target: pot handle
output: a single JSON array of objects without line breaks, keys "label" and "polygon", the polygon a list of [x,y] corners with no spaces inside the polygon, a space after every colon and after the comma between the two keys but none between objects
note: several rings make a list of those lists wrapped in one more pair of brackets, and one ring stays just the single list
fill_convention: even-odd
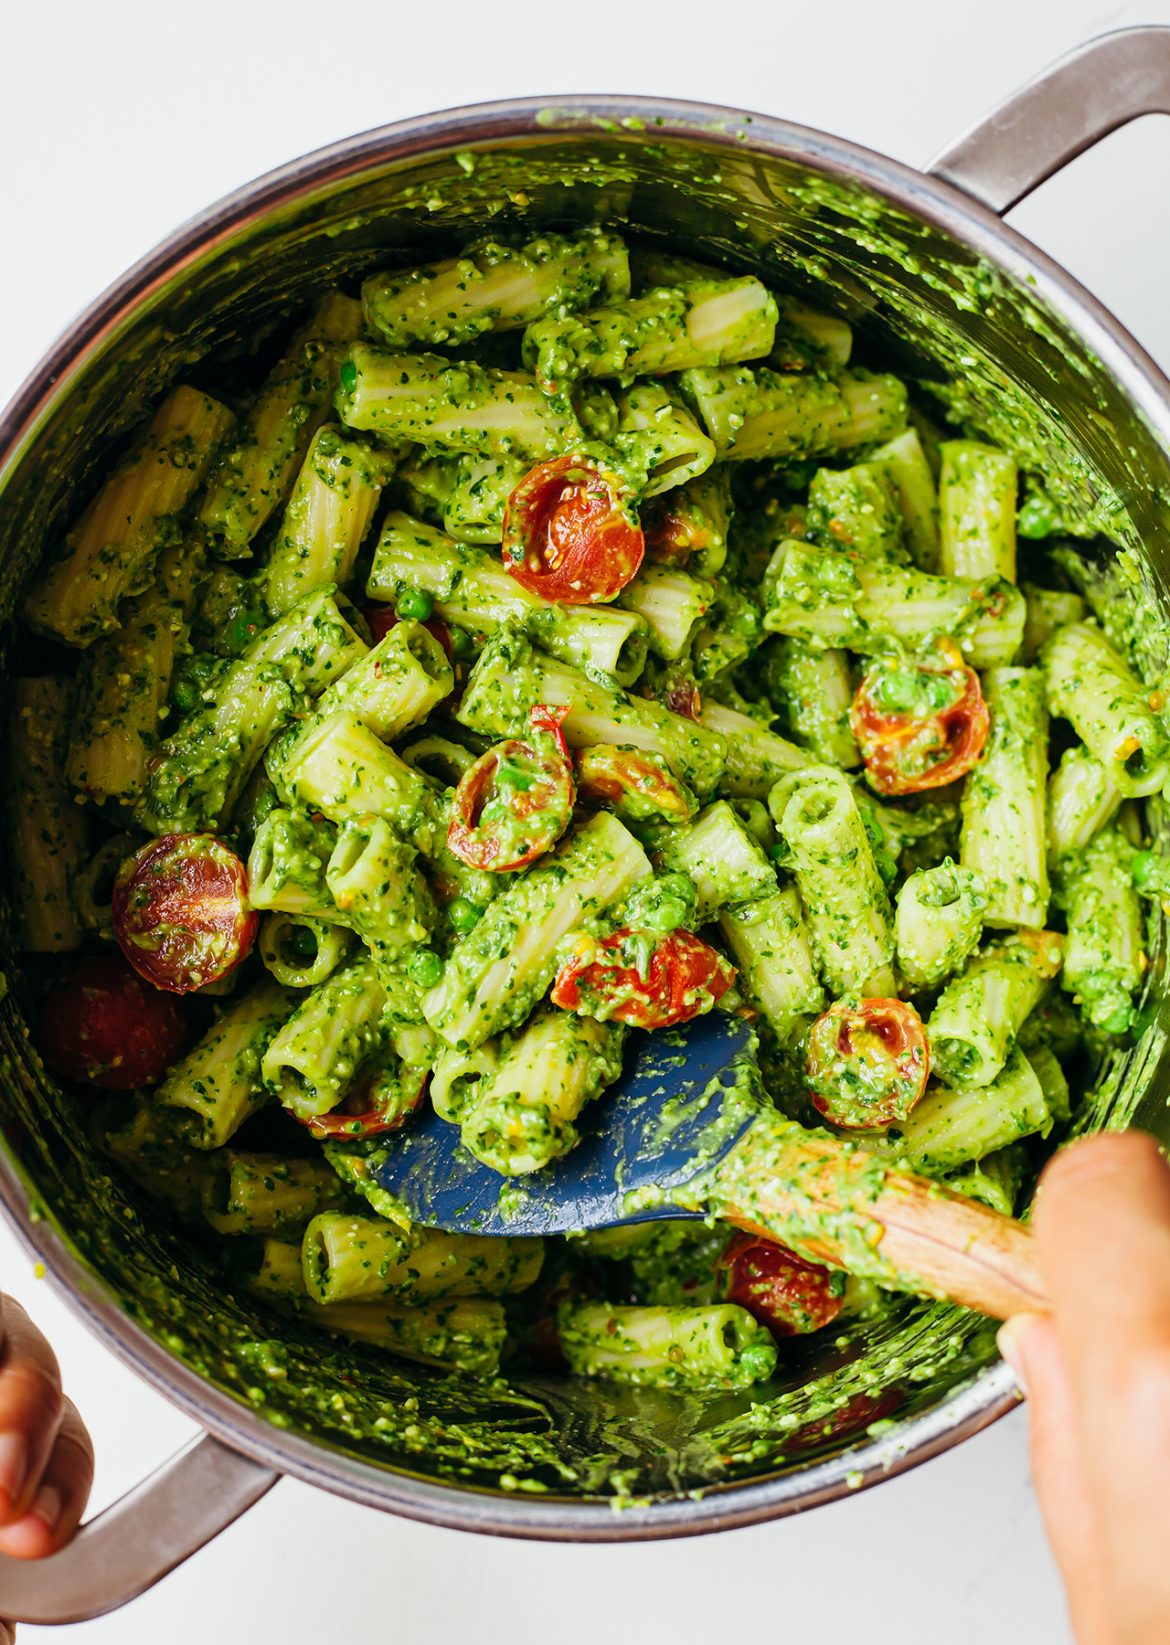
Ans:
[{"label": "pot handle", "polygon": [[1101,35],[1079,47],[1031,80],[934,157],[925,169],[1002,215],[1070,161],[1127,122],[1148,113],[1170,113],[1170,26],[1137,26]]},{"label": "pot handle", "polygon": [[85,1525],[62,1551],[42,1561],[23,1561],[0,1555],[0,1617],[15,1622],[62,1624],[88,1620],[115,1609],[137,1597],[214,1538],[271,1489],[281,1476],[228,1447],[208,1433],[190,1443],[139,1484]]}]

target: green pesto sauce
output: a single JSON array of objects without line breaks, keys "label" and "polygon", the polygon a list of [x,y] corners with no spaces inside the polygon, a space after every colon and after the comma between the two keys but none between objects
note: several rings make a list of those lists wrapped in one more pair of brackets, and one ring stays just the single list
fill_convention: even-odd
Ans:
[{"label": "green pesto sauce", "polygon": [[[277,1426],[304,1429],[340,1448],[396,1467],[491,1489],[598,1495],[621,1503],[759,1477],[873,1435],[885,1440],[891,1420],[926,1408],[989,1360],[993,1350],[989,1323],[941,1306],[898,1304],[877,1322],[833,1334],[833,1369],[809,1346],[784,1357],[775,1379],[746,1395],[661,1393],[602,1384],[587,1387],[537,1376],[481,1382],[399,1364],[364,1348],[341,1346],[272,1313],[232,1282],[217,1258],[191,1246],[107,1170],[69,1105],[47,1105],[29,1072],[23,1031],[8,1012],[0,1025],[22,1167],[33,1187],[54,1183],[50,1222],[68,1222],[76,1255],[116,1282],[128,1314],[196,1371]],[[1097,485],[1059,425],[980,355],[969,359],[948,326],[938,325],[934,353],[959,387],[937,391],[949,411],[1034,462],[1024,522],[1050,529],[1122,528],[1120,501]],[[928,245],[907,249],[917,231],[843,184],[792,179],[791,198],[827,224],[845,217],[856,260],[848,275],[898,315],[910,335],[933,321],[890,277],[890,268],[913,267],[944,310],[1015,315],[1039,340],[1060,342],[1051,320],[982,265],[944,270]],[[436,161],[432,177],[405,192],[405,203],[445,225],[467,212],[469,179],[501,213],[524,207],[526,187],[556,176],[556,161],[469,154]],[[1106,1042],[1100,1084],[1077,1118],[1078,1129],[1141,1118],[1142,1091],[1164,1047],[1164,1031],[1139,1019],[1134,1050]],[[202,746],[159,800],[159,822],[180,826],[227,798],[214,747]],[[757,614],[750,599],[730,592],[721,607],[723,627],[705,650],[711,674],[748,652]],[[666,163],[707,202],[721,199],[721,165],[735,169],[737,155],[677,157],[662,151]],[[615,162],[594,166],[598,200],[619,221],[638,179],[637,166]],[[814,234],[794,234],[784,252],[809,285],[834,285]],[[273,683],[277,723],[285,724],[305,707],[296,679],[283,672]],[[482,920],[484,950],[519,936],[522,908],[497,922]],[[833,522],[856,521],[866,501],[833,499],[822,515],[824,530],[840,541]],[[1130,622],[1131,654],[1154,632],[1164,667],[1163,630]],[[290,875],[318,881],[321,859],[308,847]],[[751,217],[744,220],[745,243],[771,248]],[[545,122],[552,132],[573,119],[558,109]],[[580,174],[565,167],[562,188],[581,187]],[[232,656],[242,635],[224,633],[224,652]],[[197,699],[207,681],[194,678],[189,688]]]}]

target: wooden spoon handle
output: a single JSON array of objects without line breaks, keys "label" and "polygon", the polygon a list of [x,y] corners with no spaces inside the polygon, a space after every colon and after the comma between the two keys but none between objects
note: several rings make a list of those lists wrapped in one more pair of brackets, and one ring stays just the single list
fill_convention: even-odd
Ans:
[{"label": "wooden spoon handle", "polygon": [[1022,1311],[1045,1311],[1048,1305],[1030,1231],[1017,1221],[928,1180],[890,1166],[874,1156],[823,1133],[807,1131],[779,1117],[764,1116],[753,1123],[716,1169],[710,1187],[709,1206],[721,1217],[745,1229],[787,1244],[804,1256],[919,1295],[952,1301],[1000,1320]]}]

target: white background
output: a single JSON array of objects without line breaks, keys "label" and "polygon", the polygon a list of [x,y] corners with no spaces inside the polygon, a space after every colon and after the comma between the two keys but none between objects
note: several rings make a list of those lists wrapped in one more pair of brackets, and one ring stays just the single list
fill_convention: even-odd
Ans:
[{"label": "white background", "polygon": [[[165,0],[44,0],[5,8],[0,90],[0,402],[8,396],[71,314],[183,218],[261,171],[345,134],[417,112],[497,97],[592,91],[668,94],[762,110],[829,129],[916,164],[1047,62],[1094,33],[1141,21],[1170,22],[1170,2],[1108,5],[1100,0],[882,0],[662,0],[558,6],[555,0],[351,0],[345,5],[303,0],[208,0],[176,6]],[[343,1637],[443,1645],[466,1638],[519,1645],[634,1640],[694,1645],[723,1637],[894,1645],[1062,1645],[1071,1638],[1027,1478],[1026,1423],[1021,1414],[917,1473],[801,1519],[692,1542],[608,1548],[557,1547],[480,1539],[396,1521],[285,1482],[222,1539],[125,1612],[75,1629],[22,1629],[21,1641],[78,1645],[306,1644]],[[1093,288],[1165,364],[1170,364],[1169,122],[1149,120],[1118,134],[1027,203],[1013,219]],[[105,1503],[186,1439],[191,1426],[90,1342],[0,1229],[0,1285],[24,1299],[56,1344],[69,1388],[90,1418],[98,1448],[97,1504]]]}]

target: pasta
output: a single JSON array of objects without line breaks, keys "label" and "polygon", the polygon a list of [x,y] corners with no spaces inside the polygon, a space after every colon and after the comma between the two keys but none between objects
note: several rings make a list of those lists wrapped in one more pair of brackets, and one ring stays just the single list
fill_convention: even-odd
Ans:
[{"label": "pasta", "polygon": [[1143,903],[1170,883],[1145,841],[1144,801],[1170,781],[1166,704],[1092,588],[1068,588],[1067,553],[1016,527],[1023,458],[958,425],[939,435],[898,378],[853,362],[853,328],[748,272],[709,268],[593,227],[477,241],[416,267],[370,266],[279,335],[271,368],[244,391],[212,361],[161,399],[24,596],[21,614],[57,661],[11,690],[10,767],[22,803],[8,838],[20,938],[56,1020],[70,1023],[105,976],[122,1015],[84,1043],[40,1045],[47,1064],[73,1083],[134,1091],[132,1117],[100,1127],[110,1157],[204,1240],[227,1240],[257,1306],[456,1375],[490,1375],[552,1332],[573,1374],[734,1394],[772,1376],[788,1336],[824,1328],[845,1309],[892,1307],[883,1291],[732,1230],[668,1217],[557,1242],[415,1228],[369,1164],[427,1104],[516,1201],[597,1127],[633,1044],[714,1010],[749,1020],[760,1082],[793,1137],[817,1124],[1008,1213],[1030,1189],[1045,1138],[1062,1138],[1093,1053],[1139,1028],[1147,963]]}]

